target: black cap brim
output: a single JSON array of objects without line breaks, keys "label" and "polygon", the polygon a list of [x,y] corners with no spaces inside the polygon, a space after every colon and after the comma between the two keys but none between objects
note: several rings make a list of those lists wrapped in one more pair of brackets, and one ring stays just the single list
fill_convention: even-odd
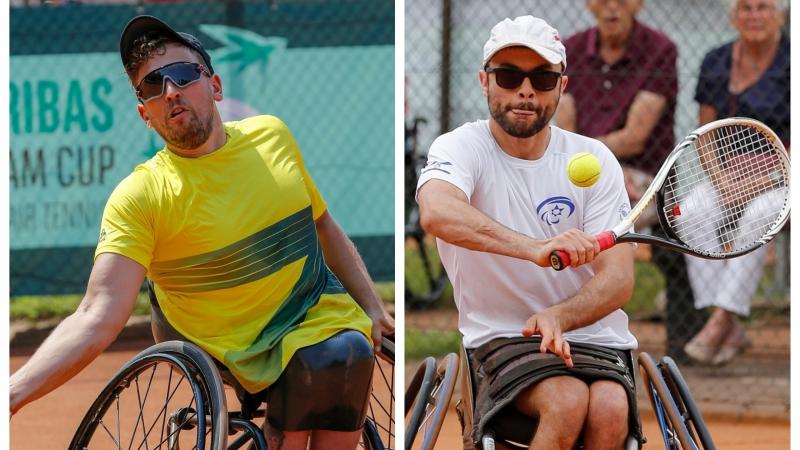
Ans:
[{"label": "black cap brim", "polygon": [[164,36],[170,37],[192,49],[198,52],[208,67],[210,73],[214,73],[209,56],[198,39],[191,35],[186,33],[181,33],[174,30],[162,21],[152,16],[146,15],[142,15],[134,18],[127,24],[121,35],[120,42],[120,54],[124,66],[128,65],[130,54],[133,49],[135,41],[140,37],[151,32],[156,32]]}]

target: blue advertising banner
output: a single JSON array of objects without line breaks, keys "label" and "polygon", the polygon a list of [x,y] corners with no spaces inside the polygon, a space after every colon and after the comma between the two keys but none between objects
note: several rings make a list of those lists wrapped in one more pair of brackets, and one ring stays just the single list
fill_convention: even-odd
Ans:
[{"label": "blue advertising banner", "polygon": [[[12,50],[10,70],[10,242],[12,253],[12,294],[72,291],[85,284],[105,202],[116,184],[165,145],[158,135],[144,125],[136,110],[136,98],[121,65],[117,47],[75,52],[59,38],[53,52],[33,51],[33,43],[24,40],[15,46],[14,24],[26,22],[12,11]],[[234,120],[258,114],[276,115],[288,124],[297,139],[309,169],[334,216],[363,252],[373,276],[384,278],[393,276],[394,46],[383,38],[370,40],[361,30],[359,39],[346,45],[329,45],[321,34],[316,40],[297,33],[297,27],[285,35],[272,32],[275,27],[243,23],[244,27],[225,24],[226,15],[212,13],[201,23],[193,22],[190,30],[207,45],[215,69],[223,81],[224,100],[218,104],[224,120]],[[349,30],[360,29],[358,12],[348,9],[321,18],[309,7],[306,16],[285,16],[299,24],[311,18],[334,40],[331,30],[343,27],[334,34],[347,35]],[[85,12],[100,19],[105,15],[122,18],[119,31],[130,16],[119,14],[119,7],[93,7]],[[50,279],[62,277],[70,287],[43,287],[42,272],[53,272]],[[176,5],[164,10],[174,16],[194,5]],[[187,18],[165,20],[180,31]],[[385,33],[393,34],[393,17],[384,18]],[[49,256],[43,265],[29,260]],[[54,254],[63,262],[52,266]],[[352,22],[340,22],[349,12]]]}]

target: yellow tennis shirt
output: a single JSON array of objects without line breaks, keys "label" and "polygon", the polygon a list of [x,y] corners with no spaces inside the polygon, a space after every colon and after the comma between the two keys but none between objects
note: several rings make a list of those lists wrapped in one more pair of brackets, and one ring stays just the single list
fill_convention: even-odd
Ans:
[{"label": "yellow tennis shirt", "polygon": [[297,349],[323,341],[344,329],[358,330],[370,338],[371,321],[325,265],[314,222],[327,208],[304,164],[296,142],[286,125],[273,116],[259,116],[225,124],[227,143],[212,153],[196,158],[183,158],[165,149],[137,168],[115,188],[104,210],[99,241],[95,255],[110,252],[131,258],[147,269],[164,314],[176,330],[225,364],[247,391],[257,392],[274,383]]}]

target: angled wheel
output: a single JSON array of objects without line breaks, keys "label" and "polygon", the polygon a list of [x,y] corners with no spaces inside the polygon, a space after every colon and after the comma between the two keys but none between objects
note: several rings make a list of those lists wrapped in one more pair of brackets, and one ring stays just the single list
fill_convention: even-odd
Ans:
[{"label": "angled wheel", "polygon": [[409,450],[412,445],[422,421],[427,405],[427,400],[430,396],[433,389],[436,375],[436,360],[432,357],[426,357],[419,365],[405,393],[404,405],[405,411],[405,449]]},{"label": "angled wheel", "polygon": [[152,346],[135,356],[116,373],[98,396],[81,422],[68,449],[75,450],[90,449],[94,450],[127,448],[202,449],[218,450],[225,448],[228,428],[227,408],[221,379],[212,359],[198,347],[188,342],[170,341]]},{"label": "angled wheel", "polygon": [[639,356],[638,361],[643,384],[655,413],[666,449],[671,450],[697,450],[698,448],[694,440],[691,436],[684,420],[667,385],[661,372],[652,357],[643,351]]},{"label": "angled wheel", "polygon": [[692,437],[696,443],[699,442],[703,450],[713,450],[716,448],[714,443],[702,417],[701,413],[695,402],[686,382],[681,373],[677,365],[671,357],[664,356],[659,364],[662,374],[671,393],[674,399],[679,412],[687,426]]},{"label": "angled wheel", "polygon": [[360,448],[371,450],[395,450],[395,433],[394,408],[395,404],[394,389],[394,345],[393,336],[384,336],[381,345],[381,351],[376,357],[375,369],[373,375],[371,400],[368,408],[367,417],[361,439]]},{"label": "angled wheel", "polygon": [[[438,364],[433,382],[433,387],[427,397],[417,396],[415,401],[424,403],[422,419],[418,430],[422,432],[421,450],[432,450],[435,444],[449,408],[459,371],[458,356],[454,353],[449,353]],[[411,409],[417,407],[412,404]]]}]

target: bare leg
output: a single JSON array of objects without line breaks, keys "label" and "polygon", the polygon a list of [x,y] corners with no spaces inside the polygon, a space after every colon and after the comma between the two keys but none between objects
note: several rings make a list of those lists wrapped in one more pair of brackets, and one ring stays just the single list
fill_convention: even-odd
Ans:
[{"label": "bare leg", "polygon": [[584,447],[588,449],[609,450],[618,450],[622,448],[628,433],[628,425],[629,409],[627,396],[623,386],[616,382],[608,380],[599,380],[592,383],[589,387],[589,407],[584,436]]},{"label": "bare leg", "polygon": [[310,450],[339,450],[356,449],[361,435],[361,430],[358,431],[348,432],[321,430],[313,430],[311,438]]},{"label": "bare leg", "polygon": [[532,450],[549,450],[558,449],[569,450],[573,448],[584,426],[587,414],[589,402],[589,387],[582,381],[576,378],[568,376],[559,376],[546,379],[526,389],[515,398],[514,405],[523,413],[532,417],[539,417],[539,422],[535,436],[529,447]]}]

